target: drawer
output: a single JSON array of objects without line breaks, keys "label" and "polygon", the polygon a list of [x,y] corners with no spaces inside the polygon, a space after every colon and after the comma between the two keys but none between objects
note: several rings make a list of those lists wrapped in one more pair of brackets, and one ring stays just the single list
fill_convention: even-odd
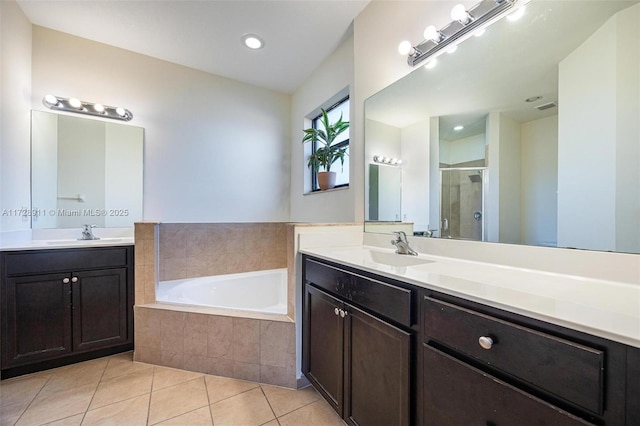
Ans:
[{"label": "drawer", "polygon": [[68,272],[80,270],[116,267],[123,267],[128,265],[127,247],[111,247],[107,248],[89,248],[45,250],[10,252],[5,255],[6,276],[59,272]]},{"label": "drawer", "polygon": [[423,346],[423,411],[424,425],[532,425],[575,426],[592,424],[586,421],[522,391],[488,374],[466,364],[429,346]]},{"label": "drawer", "polygon": [[[518,379],[525,384],[531,385],[592,412],[602,415],[603,409],[604,383],[604,364],[605,352],[518,325],[445,302],[428,297],[424,298],[424,329],[426,341],[433,341],[499,370]],[[487,349],[483,348],[478,341],[481,336],[490,337],[494,343]]]},{"label": "drawer", "polygon": [[317,286],[341,297],[354,304],[408,327],[412,326],[412,300],[414,292],[408,289],[348,272],[307,258],[305,262],[305,280]]}]

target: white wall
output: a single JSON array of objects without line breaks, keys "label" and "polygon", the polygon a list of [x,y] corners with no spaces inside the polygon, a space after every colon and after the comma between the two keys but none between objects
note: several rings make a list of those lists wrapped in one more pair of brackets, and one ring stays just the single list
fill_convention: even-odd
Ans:
[{"label": "white wall", "polygon": [[[360,129],[361,135],[363,120],[354,119],[354,109],[359,107],[351,101],[350,118],[350,155],[348,159],[350,163],[350,184],[348,188],[305,194],[305,182],[310,176],[305,159],[304,148],[302,143],[303,129],[311,126],[307,117],[320,108],[330,106],[335,95],[346,89],[350,91],[350,97],[353,98],[353,37],[348,37],[335,51],[296,91],[291,97],[291,111],[290,144],[288,148],[291,152],[290,199],[290,220],[298,222],[354,222],[354,201],[356,191],[360,196],[363,190],[361,186],[356,189],[353,183],[357,176],[363,176],[363,166],[360,161],[361,154],[354,139],[354,130]],[[359,215],[362,219],[363,209]]]},{"label": "white wall", "polygon": [[[288,95],[252,86],[44,28],[33,26],[33,92],[31,100],[35,108],[44,109],[40,99],[49,92],[63,97],[75,96],[83,100],[126,107],[135,114],[131,124],[145,128],[144,165],[144,219],[185,222],[206,221],[210,222],[289,221],[289,181],[290,99]],[[28,142],[28,126],[25,133]],[[28,174],[28,160],[25,167]]]},{"label": "white wall", "polygon": [[521,243],[529,245],[536,245],[555,246],[557,242],[557,181],[558,167],[557,156],[558,134],[558,115],[548,117],[521,124]]},{"label": "white wall", "polygon": [[[520,198],[521,188],[520,175],[521,143],[520,124],[500,113],[499,168],[500,172],[499,189],[499,216],[500,220],[499,227],[499,242],[520,244],[520,219],[521,213]],[[492,171],[491,165],[489,171],[490,175]]]},{"label": "white wall", "polygon": [[[1,82],[0,107],[0,211],[26,208],[30,207],[30,133],[32,25],[14,1],[4,0],[0,2],[0,78]],[[26,229],[30,229],[30,219],[9,213],[0,216],[0,230],[4,231]]]},{"label": "white wall", "polygon": [[39,182],[32,186],[32,208],[40,213],[33,217],[34,228],[57,228],[57,215],[47,214],[51,210],[57,210],[58,183],[57,179],[58,167],[58,145],[57,141],[58,129],[58,115],[33,110],[32,143],[32,155],[31,162],[33,182]]},{"label": "white wall", "polygon": [[638,19],[640,15],[640,4],[619,13],[607,21],[604,25],[560,63],[559,80],[559,102],[562,109],[559,117],[558,230],[558,246],[637,252],[640,248],[640,230],[638,224],[640,209],[640,197],[638,190],[640,183],[639,133],[640,87],[637,78],[640,61],[638,34]]},{"label": "white wall", "polygon": [[457,164],[477,160],[484,159],[485,153],[485,133],[455,140],[441,140],[441,156],[440,161],[449,164]]},{"label": "white wall", "polygon": [[402,168],[402,220],[414,223],[414,231],[425,231],[438,228],[438,223],[430,223],[430,210],[429,165],[430,161],[429,144],[429,120],[426,119],[401,129],[401,157],[403,161]]},{"label": "white wall", "polygon": [[[365,120],[365,139],[366,137],[364,160],[364,175],[365,187],[369,189],[369,165],[373,163],[373,156],[377,155],[402,159],[401,144],[401,131],[399,128],[373,120]],[[365,208],[368,213],[370,208],[369,191],[364,194],[365,200]],[[401,220],[401,218],[393,219],[381,219],[379,216],[378,220]],[[367,214],[364,219],[368,219]],[[401,208],[402,213],[405,210]]]}]

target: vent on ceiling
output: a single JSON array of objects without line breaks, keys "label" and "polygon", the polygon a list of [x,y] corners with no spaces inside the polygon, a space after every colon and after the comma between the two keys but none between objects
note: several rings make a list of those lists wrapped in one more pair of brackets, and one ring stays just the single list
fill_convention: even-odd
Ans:
[{"label": "vent on ceiling", "polygon": [[548,103],[536,106],[535,108],[539,110],[539,111],[543,111],[552,108],[557,107],[557,103],[555,102],[550,102]]}]

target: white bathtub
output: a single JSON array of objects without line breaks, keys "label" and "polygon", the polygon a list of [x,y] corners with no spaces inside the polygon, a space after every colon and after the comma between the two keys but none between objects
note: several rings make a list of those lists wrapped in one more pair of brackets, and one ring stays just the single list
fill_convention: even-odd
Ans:
[{"label": "white bathtub", "polygon": [[251,272],[166,281],[159,282],[156,291],[156,300],[159,302],[184,305],[191,305],[230,309],[271,314],[287,314],[287,268]]}]

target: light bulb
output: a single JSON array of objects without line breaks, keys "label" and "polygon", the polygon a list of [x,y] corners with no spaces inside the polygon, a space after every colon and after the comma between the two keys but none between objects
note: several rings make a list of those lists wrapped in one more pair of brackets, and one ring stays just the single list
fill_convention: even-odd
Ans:
[{"label": "light bulb", "polygon": [[425,28],[423,35],[426,40],[430,40],[436,43],[439,43],[444,38],[442,34],[433,26],[430,25]]},{"label": "light bulb", "polygon": [[461,4],[456,4],[458,5],[454,6],[451,12],[451,19],[452,19],[459,22],[464,25],[465,25],[471,21],[470,17],[465,7]]},{"label": "light bulb", "polygon": [[429,69],[429,70],[434,68],[437,64],[437,59],[435,58],[425,64],[425,69]]},{"label": "light bulb", "polygon": [[124,117],[126,116],[126,110],[124,108],[120,107],[118,107],[117,109],[116,107],[116,112],[119,116]]},{"label": "light bulb", "polygon": [[507,20],[511,21],[513,22],[518,20],[524,16],[525,10],[525,6],[522,6],[508,15],[507,16]]},{"label": "light bulb", "polygon": [[413,49],[413,48],[410,42],[405,40],[400,43],[398,47],[398,50],[401,55],[409,55]]},{"label": "light bulb", "polygon": [[103,113],[105,110],[104,106],[103,105],[98,103],[99,104],[95,104],[93,107],[94,110],[99,113]]},{"label": "light bulb", "polygon": [[401,165],[402,164],[402,160],[398,159],[400,160],[397,160],[397,165]]},{"label": "light bulb", "polygon": [[44,101],[49,105],[53,106],[58,105],[58,100],[54,95],[48,94],[44,97]]},{"label": "light bulb", "polygon": [[82,103],[81,102],[78,98],[70,98],[69,101],[69,105],[73,107],[74,108],[79,109],[82,107]]}]

